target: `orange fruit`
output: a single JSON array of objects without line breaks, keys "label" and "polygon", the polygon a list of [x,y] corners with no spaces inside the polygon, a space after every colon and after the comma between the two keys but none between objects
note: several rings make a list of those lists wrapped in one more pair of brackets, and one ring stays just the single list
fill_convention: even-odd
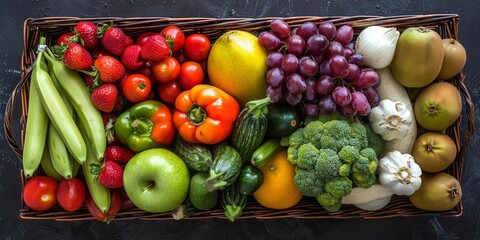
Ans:
[{"label": "orange fruit", "polygon": [[260,169],[264,175],[264,179],[263,183],[257,191],[253,193],[255,200],[260,204],[265,207],[273,209],[286,209],[294,206],[302,199],[302,195],[297,188],[294,182],[295,171],[295,167],[287,158],[287,150],[285,149],[275,155],[267,164],[263,165]]}]

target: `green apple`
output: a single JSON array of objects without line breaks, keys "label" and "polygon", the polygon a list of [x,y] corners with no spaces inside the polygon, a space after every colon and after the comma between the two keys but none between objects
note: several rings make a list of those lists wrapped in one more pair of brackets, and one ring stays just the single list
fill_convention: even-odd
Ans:
[{"label": "green apple", "polygon": [[155,148],[143,151],[131,158],[125,167],[123,177],[124,187],[128,196],[135,206],[147,212],[166,212],[174,209],[180,205],[186,198],[188,193],[190,177],[189,172],[183,160],[174,153],[166,149],[160,148]]}]

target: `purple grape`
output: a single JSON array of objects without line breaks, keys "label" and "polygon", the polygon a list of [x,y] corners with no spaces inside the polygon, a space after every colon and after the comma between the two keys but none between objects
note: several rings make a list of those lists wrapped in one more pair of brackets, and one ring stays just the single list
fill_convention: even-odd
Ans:
[{"label": "purple grape", "polygon": [[274,34],[281,39],[285,39],[286,38],[290,35],[291,31],[291,29],[288,23],[281,19],[274,19],[270,24],[270,28],[273,33]]},{"label": "purple grape", "polygon": [[268,86],[267,90],[266,91],[266,95],[269,96],[271,102],[279,102],[283,100],[284,98],[284,90],[283,85],[281,85],[277,87]]},{"label": "purple grape", "polygon": [[328,58],[331,58],[336,55],[344,55],[344,50],[343,46],[340,43],[333,41],[331,42],[330,42],[325,51]]},{"label": "purple grape", "polygon": [[302,94],[292,94],[291,92],[287,91],[285,95],[285,99],[287,103],[289,103],[291,105],[296,105],[300,103],[302,99]]},{"label": "purple grape", "polygon": [[315,23],[311,22],[306,22],[302,24],[296,29],[296,34],[300,36],[306,41],[312,36],[312,35],[317,34],[317,27]]},{"label": "purple grape", "polygon": [[364,111],[367,109],[367,105],[369,105],[368,101],[366,97],[363,93],[359,91],[354,91],[356,92],[351,93],[351,98],[352,96],[351,103],[350,103],[353,109],[354,109],[358,112],[359,111]]},{"label": "purple grape", "polygon": [[319,34],[315,34],[308,38],[308,39],[306,43],[306,48],[308,52],[312,55],[319,55],[323,53],[326,49],[329,43],[328,39],[323,35]]},{"label": "purple grape", "polygon": [[263,31],[265,32],[261,32],[258,37],[258,40],[260,44],[261,45],[269,50],[274,51],[278,50],[281,46],[281,40],[275,35],[272,32],[268,31]]},{"label": "purple grape", "polygon": [[332,113],[336,110],[337,106],[332,97],[332,95],[325,95],[327,96],[322,96],[319,100],[318,104],[319,110],[320,113],[324,113],[327,114]]},{"label": "purple grape", "polygon": [[322,62],[319,67],[319,75],[323,75],[332,76],[332,73],[331,72],[329,60],[325,60],[327,61]]},{"label": "purple grape", "polygon": [[300,57],[299,64],[299,69],[298,69],[301,74],[306,77],[310,77],[316,75],[318,71],[319,67],[318,63],[313,59],[311,57],[305,56],[301,58]]},{"label": "purple grape", "polygon": [[351,93],[347,87],[343,86],[338,86],[334,88],[332,92],[332,97],[335,103],[340,106],[344,106],[349,105],[352,99]]},{"label": "purple grape", "polygon": [[344,48],[343,56],[344,54],[344,56],[347,60],[348,61],[352,55],[356,53],[355,50],[348,48]]},{"label": "purple grape", "polygon": [[267,57],[266,61],[267,63],[267,67],[270,68],[279,67],[281,66],[281,62],[283,57],[283,54],[279,52],[271,52]]},{"label": "purple grape", "polygon": [[348,74],[345,78],[345,79],[350,80],[354,80],[360,75],[361,71],[359,67],[357,65],[353,64],[348,64],[349,73]]},{"label": "purple grape", "polygon": [[318,29],[318,33],[322,34],[330,40],[334,40],[337,33],[337,29],[335,25],[332,22],[328,21],[327,22],[323,22],[319,25]]},{"label": "purple grape", "polygon": [[355,83],[357,87],[362,88],[366,88],[371,87],[375,85],[379,79],[379,77],[375,70],[367,68],[368,69],[362,69],[360,75],[355,79]]},{"label": "purple grape", "polygon": [[357,112],[354,108],[353,110],[352,106],[349,104],[345,106],[341,106],[340,109],[341,113],[346,116],[348,117],[352,117],[356,115],[357,113]]},{"label": "purple grape", "polygon": [[312,56],[317,63],[320,64],[326,60],[328,60],[328,58],[325,53],[321,53],[323,54],[316,55],[312,55]]},{"label": "purple grape", "polygon": [[371,87],[363,90],[363,92],[366,97],[368,101],[370,106],[372,107],[376,107],[379,103],[380,102],[380,98],[378,93],[375,88]]},{"label": "purple grape", "polygon": [[303,100],[307,101],[311,101],[315,100],[317,96],[316,93],[315,89],[316,81],[310,78],[305,80],[306,82],[306,89],[304,93],[303,94]]},{"label": "purple grape", "polygon": [[314,117],[318,115],[320,111],[319,108],[318,104],[310,103],[305,103],[304,106],[305,114],[309,116]]},{"label": "purple grape", "polygon": [[351,26],[347,25],[343,25],[337,29],[337,33],[335,37],[335,41],[339,42],[343,46],[348,44],[352,41],[354,34],[353,28]]},{"label": "purple grape", "polygon": [[371,111],[371,106],[368,104],[366,109],[363,111],[358,111],[357,113],[358,115],[363,117],[368,116]]},{"label": "purple grape", "polygon": [[348,62],[356,65],[360,67],[362,67],[364,64],[364,58],[362,54],[356,53],[352,55],[348,60]]},{"label": "purple grape", "polygon": [[350,49],[355,50],[355,43],[353,42],[351,42],[349,43],[345,45],[344,44],[344,48],[346,48]]},{"label": "purple grape", "polygon": [[306,88],[306,84],[305,80],[301,75],[296,73],[291,73],[293,74],[289,74],[286,78],[286,86],[288,91],[293,94],[301,94],[305,92]]},{"label": "purple grape", "polygon": [[267,71],[266,79],[269,86],[276,87],[280,86],[284,82],[285,78],[285,75],[283,71],[278,66]]},{"label": "purple grape", "polygon": [[324,96],[330,94],[334,88],[334,84],[333,80],[330,76],[326,75],[323,75],[319,77],[315,83],[315,92],[321,96]]},{"label": "purple grape", "polygon": [[300,56],[304,53],[305,49],[305,40],[301,37],[298,35],[292,35],[287,39],[286,44],[288,52],[298,57],[299,56]]},{"label": "purple grape", "polygon": [[348,75],[349,71],[348,63],[347,61],[343,56],[339,55],[336,55],[331,58],[330,57],[329,63],[330,69],[333,76],[341,78],[345,78]]},{"label": "purple grape", "polygon": [[298,59],[295,55],[291,54],[285,54],[282,59],[281,66],[282,70],[286,73],[295,73],[298,69]]}]

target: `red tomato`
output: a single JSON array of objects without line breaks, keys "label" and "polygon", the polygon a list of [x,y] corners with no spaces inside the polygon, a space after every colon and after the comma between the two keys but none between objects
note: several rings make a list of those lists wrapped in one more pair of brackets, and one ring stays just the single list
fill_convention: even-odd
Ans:
[{"label": "red tomato", "polygon": [[177,81],[178,81],[179,84],[183,89],[188,90],[197,85],[203,82],[204,76],[204,71],[200,64],[196,62],[192,61],[187,61],[182,64],[180,68],[180,73]]},{"label": "red tomato", "polygon": [[57,188],[57,182],[51,178],[46,176],[35,176],[29,180],[25,185],[23,191],[23,198],[26,205],[30,208],[36,211],[45,211],[55,206],[57,202],[56,194]]},{"label": "red tomato", "polygon": [[171,25],[164,28],[161,32],[161,34],[165,37],[167,41],[170,40],[173,44],[173,46],[171,45],[172,52],[176,52],[182,48],[185,42],[185,37],[184,33],[181,29],[176,26]]},{"label": "red tomato", "polygon": [[127,100],[133,103],[137,103],[147,99],[150,93],[151,89],[151,83],[148,77],[142,74],[132,74],[125,79],[125,81],[122,86],[122,91],[124,95]]},{"label": "red tomato", "polygon": [[154,63],[151,69],[153,75],[156,80],[161,83],[168,83],[174,81],[178,76],[180,72],[180,65],[178,61],[173,57],[170,56],[164,60],[159,62]]},{"label": "red tomato", "polygon": [[135,45],[140,45],[138,46],[142,47],[148,38],[149,37],[157,33],[153,32],[146,32],[138,36],[135,42]]},{"label": "red tomato", "polygon": [[83,205],[85,198],[85,186],[82,181],[77,178],[71,178],[70,180],[62,179],[57,188],[57,200],[59,204],[64,210],[72,212],[77,210]]},{"label": "red tomato", "polygon": [[121,208],[123,204],[124,200],[124,196],[126,195],[123,188],[115,188],[117,189],[112,189],[110,190],[111,202],[110,207],[107,212],[107,213],[102,212],[98,207],[94,201],[90,193],[87,190],[85,201],[85,206],[86,204],[88,210],[93,217],[98,220],[103,222],[110,223],[110,222],[115,216]]},{"label": "red tomato", "polygon": [[208,57],[210,50],[210,40],[205,35],[196,33],[188,36],[185,41],[184,48],[184,53],[186,57],[192,60],[197,61],[202,61],[208,58]]},{"label": "red tomato", "polygon": [[169,83],[164,84],[160,84],[158,87],[158,94],[161,99],[163,102],[172,104],[175,103],[175,100],[179,94],[183,91],[177,82],[178,81],[174,81]]},{"label": "red tomato", "polygon": [[63,44],[68,44],[70,42],[69,38],[75,35],[74,33],[70,32],[66,33],[65,33],[61,35],[60,36],[57,41],[57,45],[61,46],[63,42]]}]

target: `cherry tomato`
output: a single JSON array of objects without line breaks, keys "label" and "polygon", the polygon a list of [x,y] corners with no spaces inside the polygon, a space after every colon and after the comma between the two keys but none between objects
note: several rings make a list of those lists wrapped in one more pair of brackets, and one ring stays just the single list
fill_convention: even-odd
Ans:
[{"label": "cherry tomato", "polygon": [[204,76],[204,71],[200,64],[196,62],[192,61],[187,61],[182,64],[180,68],[180,73],[178,78],[178,82],[181,88],[188,90],[197,85],[203,82]]},{"label": "cherry tomato", "polygon": [[176,81],[172,82],[158,85],[158,94],[160,98],[163,102],[173,104],[178,95],[183,91],[183,90]]},{"label": "cherry tomato", "polygon": [[125,81],[122,86],[122,91],[124,95],[127,100],[133,103],[137,103],[147,99],[151,91],[151,83],[148,77],[142,74],[132,74],[125,79]]},{"label": "cherry tomato", "polygon": [[81,180],[77,178],[72,178],[68,180],[63,178],[58,185],[57,190],[57,200],[59,204],[64,210],[72,212],[77,210],[83,205],[85,198],[85,186]]},{"label": "cherry tomato", "polygon": [[57,182],[51,178],[46,176],[35,176],[28,181],[25,185],[23,191],[23,198],[26,205],[30,208],[36,211],[45,211],[55,206],[57,202],[56,194],[57,188]]},{"label": "cherry tomato", "polygon": [[181,49],[184,45],[185,41],[185,37],[184,33],[181,29],[176,26],[171,25],[164,28],[161,32],[161,34],[165,37],[167,41],[170,40],[173,44],[173,46],[171,45],[172,52],[176,52]]},{"label": "cherry tomato", "polygon": [[111,198],[111,202],[109,210],[105,213],[100,210],[94,201],[90,193],[90,192],[87,191],[85,201],[85,206],[86,204],[88,210],[93,217],[98,220],[104,222],[109,223],[115,216],[121,208],[123,204],[124,200],[124,196],[126,195],[123,188],[117,188],[115,189],[111,189],[110,192]]},{"label": "cherry tomato", "polygon": [[174,81],[178,76],[180,72],[180,65],[178,61],[173,57],[170,56],[164,60],[159,62],[154,63],[151,69],[153,75],[156,80],[161,83],[168,83]]},{"label": "cherry tomato", "polygon": [[196,33],[188,36],[185,41],[184,48],[184,52],[185,56],[191,60],[198,61],[202,61],[208,58],[208,57],[210,50],[210,40],[205,35]]},{"label": "cherry tomato", "polygon": [[65,33],[61,35],[60,36],[57,41],[57,45],[61,46],[63,42],[63,44],[68,44],[70,42],[69,38],[75,35],[74,33],[70,32],[66,33]]},{"label": "cherry tomato", "polygon": [[141,47],[142,47],[148,38],[149,37],[157,33],[153,32],[146,32],[138,36],[135,42],[135,44],[140,46]]}]

